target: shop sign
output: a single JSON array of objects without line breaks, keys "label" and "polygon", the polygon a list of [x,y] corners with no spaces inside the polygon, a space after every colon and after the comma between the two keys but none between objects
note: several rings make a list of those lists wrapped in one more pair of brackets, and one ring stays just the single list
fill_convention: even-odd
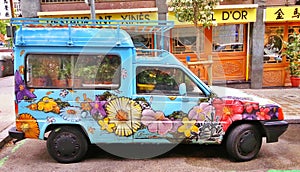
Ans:
[{"label": "shop sign", "polygon": [[[157,20],[158,18],[157,13],[155,12],[138,12],[134,13],[124,13],[102,14],[96,14],[96,19],[104,20],[124,20],[124,23],[121,24],[131,24],[131,23],[127,21],[132,20],[145,20],[143,21]],[[75,15],[42,15],[38,17],[43,18],[52,18],[71,19],[90,19],[90,15],[88,14],[77,14]],[[108,21],[106,23],[106,21],[102,23],[105,24],[110,24],[110,22]],[[79,22],[84,22],[82,21],[78,22],[76,23],[78,24],[82,24]],[[103,24],[101,23],[100,23],[98,24]]]},{"label": "shop sign", "polygon": [[279,7],[270,7],[266,8],[265,17],[265,21],[268,22],[273,22],[290,21],[300,21],[300,6],[292,6],[290,7],[283,6]]},{"label": "shop sign", "polygon": [[[242,23],[255,22],[256,20],[256,8],[250,8],[248,9],[215,9],[212,17],[214,22],[219,23]],[[177,21],[179,20],[175,17],[175,13],[173,12],[169,12],[168,20],[172,20],[175,21],[175,25],[182,25],[191,24],[193,23],[188,23],[181,21]]]}]

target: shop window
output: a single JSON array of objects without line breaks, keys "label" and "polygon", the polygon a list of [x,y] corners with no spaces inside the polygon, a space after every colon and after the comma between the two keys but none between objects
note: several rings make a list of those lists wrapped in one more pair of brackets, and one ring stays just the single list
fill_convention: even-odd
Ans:
[{"label": "shop window", "polygon": [[137,88],[137,92],[138,94],[165,95],[179,95],[179,85],[185,82],[187,90],[187,95],[190,96],[195,96],[204,95],[200,90],[186,74],[181,70],[176,68],[154,67],[148,67],[142,66],[144,67],[138,67],[136,73],[137,71],[136,84]]},{"label": "shop window", "polygon": [[237,24],[233,25],[226,25],[213,27],[213,39],[212,37],[213,43],[213,48],[212,46],[213,51],[218,52],[239,52],[244,50],[244,25],[242,24]]},{"label": "shop window", "polygon": [[264,40],[264,63],[280,63],[282,60],[281,53],[282,55],[283,42],[284,30],[284,26],[266,26]]},{"label": "shop window", "polygon": [[289,26],[288,31],[289,36],[293,34],[293,33],[300,34],[300,26]]},{"label": "shop window", "polygon": [[134,46],[138,49],[151,49],[152,47],[152,35],[150,34],[133,33],[132,33],[129,33],[133,42]]},{"label": "shop window", "polygon": [[39,88],[72,88],[95,89],[117,89],[120,84],[120,67],[121,61],[119,56],[113,55],[67,55],[59,54],[52,55],[46,54],[31,54],[27,56],[26,71],[26,82],[28,87]]},{"label": "shop window", "polygon": [[[192,53],[196,52],[196,28],[192,27],[186,27],[182,28],[174,28],[172,31],[172,45],[173,53],[176,54]],[[204,33],[202,29],[201,28],[200,43],[200,52],[203,52],[204,48]]]},{"label": "shop window", "polygon": [[[152,34],[144,34],[131,32],[129,33],[130,35],[134,45],[137,50],[149,49],[153,49],[152,40]],[[146,52],[144,51],[137,51],[137,55],[149,55],[152,53],[147,51]]]}]

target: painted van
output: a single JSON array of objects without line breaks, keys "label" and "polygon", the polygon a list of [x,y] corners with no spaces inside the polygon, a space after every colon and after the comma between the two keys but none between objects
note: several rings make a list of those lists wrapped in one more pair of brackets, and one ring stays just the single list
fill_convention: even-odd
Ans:
[{"label": "painted van", "polygon": [[10,20],[12,24],[19,27],[15,34],[14,42],[15,70],[15,94],[16,126],[9,131],[10,136],[18,140],[29,138],[47,140],[47,148],[50,155],[59,162],[65,163],[76,162],[83,159],[88,149],[89,144],[137,143],[142,145],[149,144],[176,144],[180,143],[203,144],[224,144],[230,157],[238,161],[245,161],[253,159],[259,152],[262,142],[262,137],[266,137],[266,142],[277,142],[280,135],[285,132],[288,126],[280,106],[270,101],[264,102],[259,102],[250,97],[238,97],[232,94],[219,96],[170,53],[163,50],[137,50],[134,45],[129,34],[120,28],[130,29],[139,32],[150,32],[161,35],[172,28],[173,23],[158,21],[154,24],[144,23],[140,21],[133,21],[126,23],[122,21],[101,21],[55,19],[26,19],[18,18]]}]

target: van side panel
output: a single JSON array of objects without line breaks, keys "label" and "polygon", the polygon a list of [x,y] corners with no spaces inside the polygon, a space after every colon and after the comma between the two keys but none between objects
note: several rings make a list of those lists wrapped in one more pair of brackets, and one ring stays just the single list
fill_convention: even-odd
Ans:
[{"label": "van side panel", "polygon": [[[117,97],[129,97],[132,92],[132,87],[130,83],[132,82],[131,73],[132,56],[134,56],[132,48],[97,48],[55,47],[48,48],[46,47],[17,47],[14,52],[18,54],[16,62],[16,99],[18,112],[17,113],[17,128],[27,132],[24,137],[44,139],[44,133],[49,125],[80,125],[86,132],[89,138],[92,143],[107,142],[119,142],[120,140],[127,140],[132,141],[130,137],[121,137],[118,135],[111,135],[105,130],[98,130],[108,124],[103,118],[108,115],[104,108],[108,99],[113,99]],[[28,58],[36,58],[44,56],[48,56],[59,57],[67,54],[81,54],[80,58],[84,58],[84,55],[106,55],[120,58],[120,65],[116,67],[118,71],[114,75],[119,85],[110,89],[101,89],[90,87],[76,89],[65,87],[53,87],[45,88],[41,87],[37,88],[31,87],[28,82],[30,77],[29,71],[32,70],[28,62]],[[100,121],[104,121],[102,126]],[[87,75],[82,78],[88,78]],[[18,89],[22,86],[22,90]]]}]

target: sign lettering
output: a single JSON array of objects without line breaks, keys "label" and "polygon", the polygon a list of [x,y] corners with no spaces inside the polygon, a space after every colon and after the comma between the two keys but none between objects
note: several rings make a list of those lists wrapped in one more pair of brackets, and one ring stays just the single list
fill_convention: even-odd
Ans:
[{"label": "sign lettering", "polygon": [[229,20],[231,18],[235,20],[247,20],[247,18],[248,12],[244,10],[240,11],[223,11],[222,14],[222,20]]},{"label": "sign lettering", "polygon": [[268,22],[283,21],[281,22],[288,21],[300,21],[300,19],[299,6],[292,6],[288,7],[286,6],[282,6],[280,7],[270,7],[266,8],[265,17],[265,21]]},{"label": "sign lettering", "polygon": [[[214,13],[212,16],[212,20],[217,22],[218,23],[232,23],[251,22],[255,22],[256,20],[256,8],[251,8],[247,9],[236,9],[232,10],[222,9],[216,9],[215,8]],[[168,20],[171,20],[175,21],[175,25],[182,25],[193,24],[180,21],[175,17],[175,13],[173,12],[169,12],[168,16]]]},{"label": "sign lettering", "polygon": [[[96,14],[96,18],[100,20],[104,20],[104,21],[103,22],[97,21],[98,24],[110,24],[110,22],[105,20],[118,20],[124,21],[123,24],[131,24],[134,22],[127,22],[130,20],[146,20],[148,21],[153,20],[157,20],[157,13],[155,12],[150,12],[148,13],[133,13],[115,14]],[[85,15],[67,16],[60,15],[58,16],[44,16],[40,15],[39,17],[44,18],[44,17],[48,18],[52,18],[71,19],[90,19],[90,17],[89,15]],[[83,24],[86,22],[80,21],[71,21],[71,23],[76,24]],[[51,21],[51,23],[54,23],[58,21],[56,21]],[[60,24],[69,24],[67,23],[63,23],[63,22]]]}]

